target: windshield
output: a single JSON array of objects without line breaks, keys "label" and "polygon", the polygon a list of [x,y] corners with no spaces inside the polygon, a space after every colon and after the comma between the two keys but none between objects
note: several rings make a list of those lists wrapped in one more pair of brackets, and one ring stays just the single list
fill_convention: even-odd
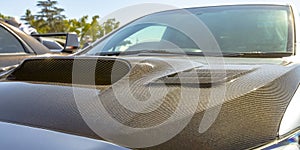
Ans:
[{"label": "windshield", "polygon": [[[157,13],[143,17],[127,25],[96,44],[93,48],[85,53],[88,55],[98,55],[102,53],[113,52],[119,53],[129,51],[147,51],[162,50],[170,52],[176,52],[181,51],[193,54],[207,52],[212,52],[217,49],[225,54],[242,53],[260,54],[264,53],[275,54],[291,54],[293,51],[293,37],[292,24],[290,18],[290,9],[288,6],[266,5],[239,5],[235,6],[225,6],[211,7],[193,8],[182,10],[176,10]],[[209,35],[203,30],[208,28]],[[206,28],[200,27],[203,23]],[[201,23],[195,23],[195,19]]]}]

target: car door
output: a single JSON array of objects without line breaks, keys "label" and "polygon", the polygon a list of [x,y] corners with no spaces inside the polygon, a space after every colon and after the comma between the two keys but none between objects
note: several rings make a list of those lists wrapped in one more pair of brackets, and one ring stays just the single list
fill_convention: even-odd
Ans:
[{"label": "car door", "polygon": [[31,53],[26,50],[25,43],[26,42],[24,42],[8,29],[3,26],[0,25],[0,67],[4,67],[18,64],[21,61],[25,58],[32,56],[35,53]]}]

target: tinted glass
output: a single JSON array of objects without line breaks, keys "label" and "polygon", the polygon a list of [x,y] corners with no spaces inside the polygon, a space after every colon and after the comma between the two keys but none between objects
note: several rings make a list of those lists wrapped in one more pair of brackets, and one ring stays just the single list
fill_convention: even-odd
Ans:
[{"label": "tinted glass", "polygon": [[217,41],[222,51],[229,52],[261,52],[286,52],[288,44],[288,9],[284,8],[271,7],[264,9],[264,7],[244,7],[243,9],[239,8],[225,9],[221,9],[215,8],[216,10],[211,12],[205,13],[201,13],[201,10],[197,11],[196,9],[192,11],[199,18],[204,22],[213,34]]},{"label": "tinted glass", "polygon": [[61,45],[54,41],[50,41],[44,40],[43,43],[43,45],[50,49],[55,49],[62,50],[63,48]]},{"label": "tinted glass", "polygon": [[[216,42],[211,42],[211,43],[219,46],[222,52],[235,53],[291,53],[293,49],[292,38],[292,24],[290,18],[290,9],[288,6],[266,5],[241,5],[239,6],[226,6],[210,7],[194,8],[183,10],[176,10],[163,12],[149,15],[137,20],[121,29],[102,41],[98,43],[98,45],[86,53],[92,55],[100,52],[137,50],[136,47],[140,47],[140,50],[157,49],[157,43],[165,41],[173,44],[187,52],[195,52],[212,51],[191,39],[191,36],[186,34],[183,29],[190,29],[194,35],[202,35],[205,40],[205,36],[198,26],[189,21],[190,18],[195,18],[205,25],[213,37]],[[164,45],[159,49],[167,49],[172,51],[172,47],[169,47]],[[180,28],[174,27],[174,25],[179,25]]]},{"label": "tinted glass", "polygon": [[0,26],[0,53],[23,53],[25,52],[23,47],[21,43],[20,43],[18,39],[9,32]]}]

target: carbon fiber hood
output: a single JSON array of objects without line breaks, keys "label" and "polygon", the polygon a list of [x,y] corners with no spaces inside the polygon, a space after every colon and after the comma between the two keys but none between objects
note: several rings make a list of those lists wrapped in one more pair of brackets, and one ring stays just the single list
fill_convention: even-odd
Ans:
[{"label": "carbon fiber hood", "polygon": [[[109,124],[109,118],[103,117],[99,108],[103,106],[110,116],[120,123],[132,128],[149,128],[163,124],[165,120],[174,117],[173,121],[169,123],[169,132],[173,132],[172,127],[178,124],[183,124],[188,121],[186,126],[174,137],[162,144],[147,147],[151,149],[243,149],[253,147],[275,139],[278,135],[278,131],[281,119],[291,99],[299,84],[300,74],[300,67],[295,65],[286,66],[274,64],[245,64],[241,65],[227,63],[222,65],[211,66],[207,64],[183,59],[162,58],[129,58],[120,59],[101,57],[97,60],[92,58],[78,58],[78,64],[77,75],[72,74],[76,63],[73,58],[29,59],[0,82],[0,121],[10,122],[59,131],[100,139],[105,139],[120,145],[129,146],[131,142],[140,143],[137,139],[132,138],[128,130],[121,128],[117,130]],[[141,113],[129,110],[120,103],[118,95],[122,97],[123,102],[131,102],[131,96],[142,102],[148,100],[152,94],[149,89],[158,93],[167,90],[161,101],[157,101],[141,108],[145,112]],[[95,132],[100,132],[92,127],[100,125],[113,138],[99,137]],[[177,114],[176,109],[183,101],[186,109]],[[74,95],[74,86],[76,91],[82,91],[86,98]],[[212,125],[203,125],[201,121],[212,118]],[[88,96],[89,92],[97,92],[98,97]],[[194,95],[199,95],[194,102]],[[155,106],[156,110],[149,109]],[[139,139],[143,141],[152,139]],[[95,79],[90,82],[90,78]],[[218,112],[216,117],[214,112]]]}]

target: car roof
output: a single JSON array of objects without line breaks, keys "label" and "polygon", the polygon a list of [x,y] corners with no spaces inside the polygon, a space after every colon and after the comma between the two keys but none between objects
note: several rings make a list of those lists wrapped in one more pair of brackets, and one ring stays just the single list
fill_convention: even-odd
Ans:
[{"label": "car roof", "polygon": [[8,24],[2,20],[0,20],[0,25],[6,28],[10,32],[14,34],[15,37],[16,35],[18,39],[22,41],[33,50],[35,54],[40,54],[51,53],[49,49],[42,44],[37,40],[31,36],[25,33],[17,28],[13,26]]},{"label": "car roof", "polygon": [[206,3],[196,4],[190,5],[186,5],[180,8],[200,7],[205,7],[218,6],[222,6],[239,5],[293,5],[293,4],[285,2],[258,2],[253,1],[249,2],[230,2],[214,3]]}]

